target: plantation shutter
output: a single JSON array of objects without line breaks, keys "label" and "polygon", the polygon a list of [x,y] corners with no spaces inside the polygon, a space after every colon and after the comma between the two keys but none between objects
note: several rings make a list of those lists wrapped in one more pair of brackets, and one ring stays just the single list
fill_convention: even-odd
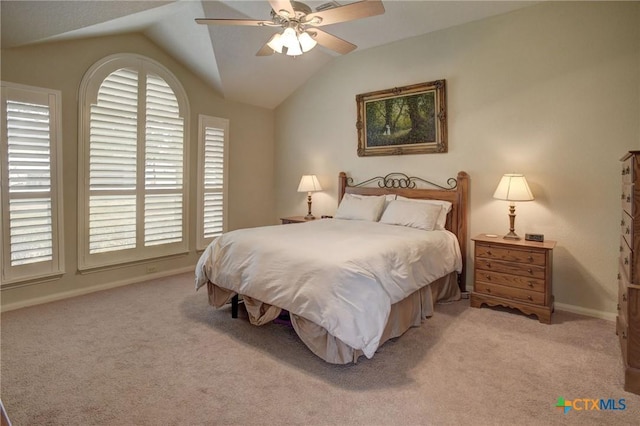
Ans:
[{"label": "plantation shutter", "polygon": [[62,272],[59,233],[61,211],[58,173],[54,162],[58,158],[59,102],[59,92],[2,83],[2,166],[1,187],[2,229],[2,282],[33,278]]},{"label": "plantation shutter", "polygon": [[8,167],[10,248],[11,266],[21,265],[52,260],[53,254],[51,180],[51,151],[49,106],[19,102],[9,100],[6,104],[7,111]]},{"label": "plantation shutter", "polygon": [[121,69],[110,74],[103,82],[98,90],[97,103],[91,107],[89,146],[89,254],[136,248],[136,242],[137,134],[138,110],[138,74],[135,70]]},{"label": "plantation shutter", "polygon": [[188,194],[186,189],[188,129],[185,124],[185,118],[188,114],[188,102],[183,88],[171,73],[159,63],[139,55],[124,54],[105,57],[86,72],[80,87],[81,107],[81,154],[79,158],[79,179],[82,184],[79,195],[79,254],[78,265],[80,270],[115,266],[180,254],[188,253]]},{"label": "plantation shutter", "polygon": [[226,176],[227,166],[228,120],[214,117],[200,116],[199,135],[199,199],[198,248],[203,249],[214,238],[222,234],[225,230],[225,212],[227,180]]},{"label": "plantation shutter", "polygon": [[145,197],[145,246],[182,242],[183,216],[183,139],[183,121],[180,116],[179,105],[175,95],[167,83],[160,77],[151,74],[147,76],[146,99],[146,110]]},{"label": "plantation shutter", "polygon": [[223,205],[224,199],[223,195],[224,183],[224,129],[207,127],[205,131],[205,151],[204,155],[205,161],[204,186],[205,190],[204,201],[204,234],[205,238],[211,238],[220,235],[223,230]]}]

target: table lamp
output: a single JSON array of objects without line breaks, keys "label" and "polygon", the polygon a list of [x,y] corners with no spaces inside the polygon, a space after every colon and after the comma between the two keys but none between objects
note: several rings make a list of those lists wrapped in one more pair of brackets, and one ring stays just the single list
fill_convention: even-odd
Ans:
[{"label": "table lamp", "polygon": [[322,189],[316,176],[317,175],[303,175],[302,177],[297,192],[308,192],[307,200],[308,208],[308,213],[305,217],[305,219],[310,220],[315,219],[311,212],[312,200],[311,192],[321,191]]},{"label": "table lamp", "polygon": [[510,226],[510,232],[503,238],[508,239],[519,240],[520,238],[515,232],[514,228],[515,218],[515,201],[530,201],[535,199],[528,185],[525,177],[521,174],[505,174],[501,179],[497,188],[493,195],[495,199],[505,200],[510,202],[509,212]]}]

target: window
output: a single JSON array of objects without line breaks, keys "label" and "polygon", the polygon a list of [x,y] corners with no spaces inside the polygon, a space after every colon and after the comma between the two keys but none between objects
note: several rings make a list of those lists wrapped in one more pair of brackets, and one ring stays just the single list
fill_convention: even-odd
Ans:
[{"label": "window", "polygon": [[63,240],[62,184],[61,169],[58,164],[61,159],[61,95],[58,91],[1,82],[1,131],[2,139],[0,151],[0,222],[2,226],[0,252],[2,271],[2,283],[7,284],[64,274]]},{"label": "window", "polygon": [[85,75],[81,87],[79,154],[79,269],[108,266],[188,252],[187,228],[188,222],[186,179],[187,172],[187,99],[181,85],[170,72],[158,63],[138,55],[113,55],[95,64]]},{"label": "window", "polygon": [[198,212],[197,235],[197,249],[205,249],[212,239],[222,234],[226,229],[227,181],[228,145],[229,121],[225,119],[200,115],[199,120],[198,153]]}]

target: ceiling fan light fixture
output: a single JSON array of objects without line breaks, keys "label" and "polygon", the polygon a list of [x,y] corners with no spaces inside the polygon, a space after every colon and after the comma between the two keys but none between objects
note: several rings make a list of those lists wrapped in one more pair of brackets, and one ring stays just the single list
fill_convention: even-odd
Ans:
[{"label": "ceiling fan light fixture", "polygon": [[309,33],[305,31],[306,32],[302,32],[299,36],[299,42],[301,46],[303,52],[307,52],[315,47],[317,43]]},{"label": "ceiling fan light fixture", "polygon": [[282,53],[284,47],[281,34],[277,33],[276,34],[275,33],[267,44],[273,50],[278,53]]}]

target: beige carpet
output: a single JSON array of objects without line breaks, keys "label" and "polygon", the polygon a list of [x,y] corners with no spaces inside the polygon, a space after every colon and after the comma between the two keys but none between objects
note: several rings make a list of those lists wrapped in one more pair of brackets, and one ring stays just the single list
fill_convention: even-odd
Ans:
[{"label": "beige carpet", "polygon": [[[438,307],[435,316],[401,337],[385,344],[371,360],[363,359],[356,365],[338,366],[328,364],[311,354],[290,328],[280,325],[250,326],[241,307],[240,319],[231,320],[229,309],[216,310],[207,305],[206,291],[195,292],[191,273],[1,314],[1,398],[14,425],[199,425],[250,424],[361,425],[562,424],[639,425],[640,397],[623,391],[620,351],[613,323],[556,311],[550,327],[528,317],[503,310],[469,308],[468,300]],[[625,399],[626,410],[563,412],[555,406],[558,398]]]}]

